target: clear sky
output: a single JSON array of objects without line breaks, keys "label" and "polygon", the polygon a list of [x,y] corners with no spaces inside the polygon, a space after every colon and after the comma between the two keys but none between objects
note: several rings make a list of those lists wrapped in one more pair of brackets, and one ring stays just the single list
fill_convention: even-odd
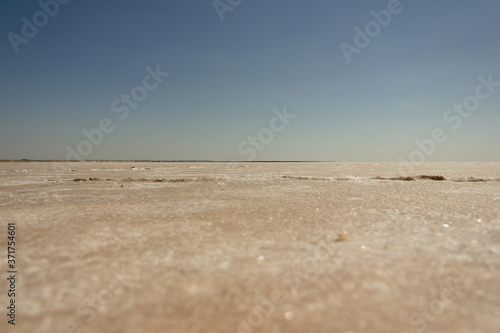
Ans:
[{"label": "clear sky", "polygon": [[[500,1],[431,0],[383,0],[275,0],[222,0],[215,3],[211,0],[44,0],[5,0],[0,3],[1,54],[0,159],[78,159],[75,154],[84,159],[221,160],[251,160],[394,161],[422,156],[429,161],[463,160],[500,161],[500,83],[500,29]],[[470,111],[452,108],[466,102]]]}]

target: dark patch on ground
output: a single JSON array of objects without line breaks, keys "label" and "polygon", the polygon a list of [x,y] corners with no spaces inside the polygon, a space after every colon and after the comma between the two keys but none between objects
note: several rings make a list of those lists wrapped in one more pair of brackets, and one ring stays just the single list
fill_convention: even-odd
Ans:
[{"label": "dark patch on ground", "polygon": [[447,179],[443,176],[426,175],[420,175],[415,178],[420,179],[427,179],[431,180],[440,181],[446,180]]},{"label": "dark patch on ground", "polygon": [[380,180],[389,180],[406,181],[414,181],[417,180],[413,177],[408,177],[410,176],[405,177],[401,176],[402,177],[384,177],[376,176],[378,177],[374,177],[371,179]]}]

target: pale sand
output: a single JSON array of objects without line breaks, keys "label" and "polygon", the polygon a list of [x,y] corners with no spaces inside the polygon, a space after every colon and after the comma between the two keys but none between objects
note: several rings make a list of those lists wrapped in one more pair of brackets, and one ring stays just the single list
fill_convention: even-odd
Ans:
[{"label": "pale sand", "polygon": [[17,163],[0,163],[0,203],[2,274],[6,271],[6,231],[8,221],[17,223],[18,297],[16,328],[6,324],[7,286],[5,278],[1,284],[1,332],[353,332],[500,332],[500,163],[428,163],[405,176],[440,175],[447,179],[442,181],[419,178],[413,181],[389,180],[400,176],[397,163],[111,163],[85,162],[71,163],[67,170],[53,170],[50,163]]}]

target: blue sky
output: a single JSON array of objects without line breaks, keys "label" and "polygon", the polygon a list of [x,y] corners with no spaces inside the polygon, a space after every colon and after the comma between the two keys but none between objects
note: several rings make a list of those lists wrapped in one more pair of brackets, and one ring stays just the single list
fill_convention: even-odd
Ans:
[{"label": "blue sky", "polygon": [[[355,46],[355,26],[364,31],[367,24],[375,19],[370,12],[387,10],[389,1],[316,0],[296,1],[232,0],[231,11],[224,11],[222,22],[211,0],[146,0],[72,1],[60,5],[57,13],[43,22],[39,1],[1,1],[0,83],[2,102],[0,106],[0,159],[66,159],[71,149],[84,159],[226,160],[398,161],[401,157],[408,159],[415,150],[422,150],[427,161],[498,161],[500,157],[500,87],[496,87],[456,129],[451,127],[457,123],[443,119],[446,110],[474,95],[481,77],[500,83],[500,1],[457,1],[401,0],[398,14],[391,14],[391,21],[371,38],[370,43],[347,61],[340,46],[343,42]],[[134,88],[148,95],[123,120],[111,107],[113,101],[131,93]],[[414,140],[427,141],[436,127],[442,129],[446,138],[427,154]],[[158,83],[152,91],[141,88],[148,68],[170,73],[158,82],[151,78],[148,84]],[[81,131],[97,130],[102,119],[111,120],[112,132],[95,134],[93,144]],[[35,18],[42,21],[35,36],[26,39],[23,34],[24,16],[32,25]],[[294,116],[285,123],[278,120],[280,131],[270,129],[271,120],[284,110]],[[13,33],[28,43],[12,43]],[[249,136],[257,138],[261,150],[251,143]],[[53,4],[55,0],[41,0]]]}]

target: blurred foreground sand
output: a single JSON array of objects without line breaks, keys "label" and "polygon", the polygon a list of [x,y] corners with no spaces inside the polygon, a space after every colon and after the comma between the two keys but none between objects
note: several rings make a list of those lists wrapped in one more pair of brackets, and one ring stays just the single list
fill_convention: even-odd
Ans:
[{"label": "blurred foreground sand", "polygon": [[405,176],[428,175],[445,176],[443,181],[422,178],[406,181],[389,178],[400,177],[397,163],[185,163],[75,162],[60,170],[54,170],[51,163],[0,162],[0,218],[2,258],[0,265],[2,276],[6,275],[6,234],[8,221],[17,224],[18,307],[17,326],[7,325],[7,280],[2,278],[0,300],[3,332],[381,332],[500,332],[500,163],[428,163]]}]

